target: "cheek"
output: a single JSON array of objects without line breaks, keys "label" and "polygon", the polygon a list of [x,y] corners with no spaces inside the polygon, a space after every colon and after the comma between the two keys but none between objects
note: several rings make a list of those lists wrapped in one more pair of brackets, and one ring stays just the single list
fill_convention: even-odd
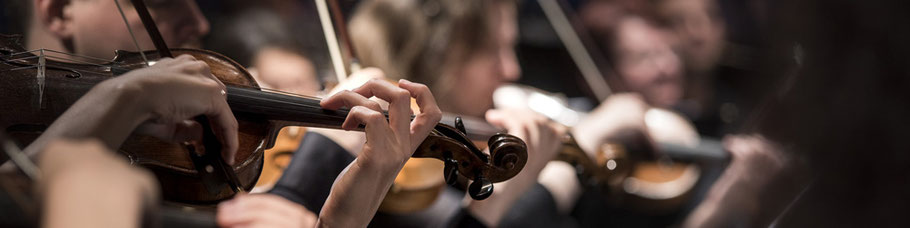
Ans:
[{"label": "cheek", "polygon": [[633,66],[629,66],[621,68],[621,74],[623,79],[629,88],[635,92],[640,92],[640,90],[647,88],[655,79],[655,71],[647,67]]},{"label": "cheek", "polygon": [[482,99],[489,99],[492,95],[495,89],[499,87],[502,83],[502,82],[496,74],[495,65],[488,62],[480,61],[476,61],[473,63],[466,67],[465,74],[460,76],[459,80],[461,85],[461,89],[463,89],[471,91],[471,96]]},{"label": "cheek", "polygon": [[79,54],[102,58],[112,58],[115,49],[124,49],[123,44],[130,44],[132,40],[127,37],[123,37],[127,32],[121,19],[117,18],[109,18],[97,13],[89,13],[73,18],[73,41],[75,52]]},{"label": "cheek", "polygon": [[160,16],[156,17],[161,19],[156,19],[157,25],[162,36],[165,40],[170,46],[178,47],[183,45],[181,40],[179,39],[182,28],[190,25],[192,20],[189,16],[176,14],[160,14]]}]

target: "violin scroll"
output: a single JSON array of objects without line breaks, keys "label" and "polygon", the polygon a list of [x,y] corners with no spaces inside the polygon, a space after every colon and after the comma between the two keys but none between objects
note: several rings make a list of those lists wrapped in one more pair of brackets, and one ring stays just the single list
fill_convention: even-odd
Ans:
[{"label": "violin scroll", "polygon": [[493,158],[492,162],[495,166],[507,169],[512,169],[517,166],[522,168],[527,160],[527,156],[526,153],[527,147],[522,140],[512,135],[497,133],[488,140],[488,144],[490,153]]},{"label": "violin scroll", "polygon": [[460,129],[444,124],[438,124],[431,133],[418,148],[413,157],[420,157],[435,158],[441,160],[445,163],[444,176],[448,185],[456,184],[459,175],[473,181],[468,188],[469,195],[476,200],[484,200],[493,193],[493,183],[501,182],[509,179],[518,174],[527,162],[527,146],[520,138],[505,134],[496,134],[488,140],[490,155],[484,153],[474,145]]}]

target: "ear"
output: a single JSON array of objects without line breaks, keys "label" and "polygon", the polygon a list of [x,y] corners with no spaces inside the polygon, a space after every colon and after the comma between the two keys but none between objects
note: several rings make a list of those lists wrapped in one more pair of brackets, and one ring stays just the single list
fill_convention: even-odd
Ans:
[{"label": "ear", "polygon": [[37,22],[45,29],[52,34],[62,39],[67,39],[71,38],[73,33],[71,23],[71,15],[66,12],[70,5],[71,1],[69,0],[35,0],[35,10]]}]

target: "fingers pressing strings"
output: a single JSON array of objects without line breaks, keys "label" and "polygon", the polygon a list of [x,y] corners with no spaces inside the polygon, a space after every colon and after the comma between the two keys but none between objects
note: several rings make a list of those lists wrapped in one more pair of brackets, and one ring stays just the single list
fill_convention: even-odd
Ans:
[{"label": "fingers pressing strings", "polygon": [[410,124],[410,100],[411,96],[409,92],[384,81],[377,79],[372,79],[362,86],[353,91],[365,97],[372,97],[374,96],[389,102],[389,123],[394,133],[400,137],[406,136],[410,134],[409,128]]},{"label": "fingers pressing strings", "polygon": [[399,81],[399,87],[407,90],[410,94],[410,96],[415,98],[420,112],[414,119],[410,126],[411,140],[411,148],[416,149],[434,127],[442,118],[442,113],[438,106],[434,97],[426,85],[415,83],[403,79]]}]

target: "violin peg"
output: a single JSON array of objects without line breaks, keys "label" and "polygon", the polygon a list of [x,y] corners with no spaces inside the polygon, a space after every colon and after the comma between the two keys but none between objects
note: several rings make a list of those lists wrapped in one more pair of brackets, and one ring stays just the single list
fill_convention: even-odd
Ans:
[{"label": "violin peg", "polygon": [[459,174],[457,167],[457,161],[454,160],[450,158],[446,158],[444,162],[445,163],[444,168],[444,175],[446,183],[447,184],[451,186],[454,186],[457,182]]},{"label": "violin peg", "polygon": [[482,175],[478,174],[475,179],[473,183],[471,183],[468,189],[469,195],[475,200],[483,200],[487,198],[492,195],[493,191],[493,186],[492,182],[483,177]]},{"label": "violin peg", "polygon": [[465,126],[463,122],[463,120],[460,116],[456,116],[455,119],[455,126],[457,130],[464,134],[467,134]]}]

